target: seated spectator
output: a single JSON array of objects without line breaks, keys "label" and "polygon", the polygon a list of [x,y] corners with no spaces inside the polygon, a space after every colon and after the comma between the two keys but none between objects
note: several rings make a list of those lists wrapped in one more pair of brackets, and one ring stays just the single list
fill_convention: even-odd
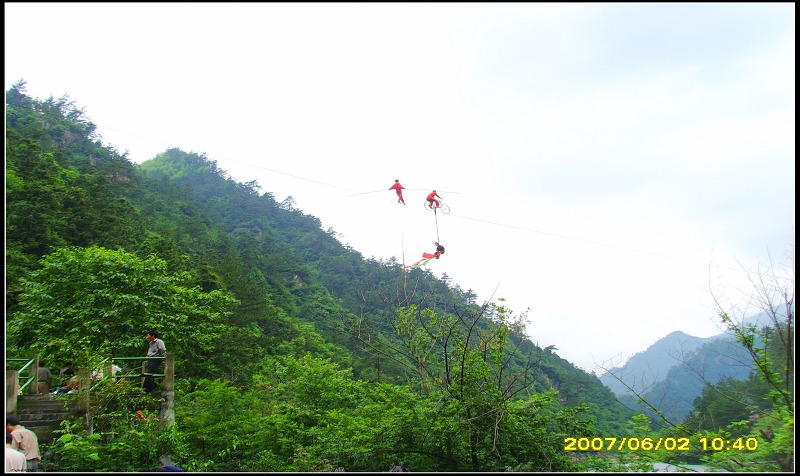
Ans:
[{"label": "seated spectator", "polygon": [[77,377],[73,376],[64,386],[60,387],[53,392],[53,394],[70,394],[74,392],[72,391],[77,390],[79,385],[79,381]]},{"label": "seated spectator", "polygon": [[59,371],[59,377],[64,383],[68,381],[71,377],[76,376],[76,371],[75,371],[73,362],[66,362],[64,367]]}]

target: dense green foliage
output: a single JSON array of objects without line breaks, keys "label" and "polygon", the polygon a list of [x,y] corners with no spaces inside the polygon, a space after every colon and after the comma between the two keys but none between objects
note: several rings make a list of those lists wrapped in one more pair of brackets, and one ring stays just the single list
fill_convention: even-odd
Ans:
[{"label": "dense green foliage", "polygon": [[87,248],[60,248],[42,258],[40,267],[21,280],[26,290],[20,297],[20,309],[7,324],[7,343],[15,347],[23,347],[27,342],[29,350],[62,362],[72,361],[83,367],[97,363],[97,358],[107,354],[125,356],[140,353],[144,341],[140,329],[170,329],[170,347],[180,358],[179,367],[191,367],[190,362],[205,360],[215,352],[219,336],[226,335],[227,329],[222,323],[236,300],[221,289],[205,293],[197,286],[187,287],[188,273],[169,275],[165,261],[154,257],[142,259],[128,253],[92,246]]},{"label": "dense green foliage", "polygon": [[133,416],[136,405],[158,412],[151,402],[131,400],[134,389],[114,384],[93,393],[91,411],[96,431],[90,434],[80,424],[66,422],[62,437],[47,449],[46,462],[53,471],[124,471],[159,465],[158,457],[167,453],[185,469],[211,471],[331,471],[339,461],[353,471],[385,471],[397,461],[415,471],[570,471],[613,468],[614,463],[593,457],[577,458],[562,448],[566,436],[622,436],[642,429],[628,424],[634,417],[598,379],[534,344],[522,333],[524,318],[498,303],[473,304],[475,295],[419,269],[404,274],[401,263],[370,260],[337,241],[335,232],[322,230],[320,220],[293,207],[291,199],[280,203],[254,183],[237,183],[205,156],[171,149],[137,166],[95,137],[94,127],[67,98],[38,101],[27,96],[22,82],[7,91],[6,166],[7,353],[11,356],[37,354],[52,369],[68,359],[85,369],[106,355],[142,355],[146,348],[145,331],[156,327],[177,360],[175,425],[137,421]]},{"label": "dense green foliage", "polygon": [[[124,380],[115,381],[103,380],[90,393],[90,401],[93,432],[89,433],[82,419],[63,420],[58,442],[48,447],[44,455],[44,467],[47,471],[72,472],[96,471],[101,472],[134,472],[143,469],[160,467],[162,455],[181,454],[183,445],[181,433],[175,425],[165,426],[158,419],[159,400],[153,395],[136,391],[131,382]],[[86,392],[60,396],[66,400],[75,402],[84,397]],[[141,410],[141,418],[137,418],[136,410]]]}]

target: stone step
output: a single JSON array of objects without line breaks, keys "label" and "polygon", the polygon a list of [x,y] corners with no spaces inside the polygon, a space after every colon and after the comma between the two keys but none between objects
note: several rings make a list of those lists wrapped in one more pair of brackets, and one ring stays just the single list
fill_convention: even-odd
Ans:
[{"label": "stone step", "polygon": [[49,395],[21,396],[17,396],[17,408],[24,408],[31,407],[40,408],[45,408],[66,407],[69,403],[71,395],[61,395],[47,394]]},{"label": "stone step", "polygon": [[62,420],[53,420],[41,421],[34,422],[28,422],[28,425],[22,425],[38,434],[40,429],[55,429],[59,428]]},{"label": "stone step", "polygon": [[42,414],[32,413],[24,413],[18,412],[17,415],[24,426],[27,426],[33,424],[38,424],[42,422],[55,421],[61,421],[69,418],[71,414],[69,412],[53,413]]},{"label": "stone step", "polygon": [[45,395],[19,395],[17,398],[18,402],[49,402],[62,399],[63,395],[47,394]]},{"label": "stone step", "polygon": [[44,443],[49,441],[58,436],[54,431],[60,429],[61,422],[69,417],[71,413],[68,407],[68,402],[64,397],[53,395],[22,395],[17,397],[17,405],[16,414],[19,418],[21,424],[35,433],[40,442]]},{"label": "stone step", "polygon": [[56,395],[47,393],[49,394],[38,394],[34,395],[26,394],[20,395],[17,397],[19,401],[51,401],[55,399]]},{"label": "stone step", "polygon": [[56,405],[17,405],[17,413],[61,413],[65,412],[69,413],[69,410],[66,405],[60,404]]},{"label": "stone step", "polygon": [[52,441],[53,439],[57,438],[61,435],[54,432],[60,428],[60,421],[59,424],[52,425],[46,426],[27,426],[25,427],[35,433],[40,444],[48,443]]},{"label": "stone step", "polygon": [[45,443],[49,443],[61,436],[61,434],[56,434],[53,430],[41,431],[41,430],[36,432],[38,441],[43,444]]},{"label": "stone step", "polygon": [[25,416],[38,417],[35,419],[54,419],[58,417],[63,414],[70,414],[71,412],[67,409],[62,407],[62,408],[45,409],[29,408],[18,409],[16,413],[21,419]]}]

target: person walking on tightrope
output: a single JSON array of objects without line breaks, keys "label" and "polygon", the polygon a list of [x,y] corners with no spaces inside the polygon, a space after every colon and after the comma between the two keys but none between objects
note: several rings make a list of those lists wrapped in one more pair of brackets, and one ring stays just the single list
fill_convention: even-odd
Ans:
[{"label": "person walking on tightrope", "polygon": [[396,191],[398,198],[398,203],[401,203],[405,205],[405,202],[402,194],[402,190],[405,188],[400,184],[398,179],[396,179],[394,184],[390,187],[390,190],[396,190]]}]

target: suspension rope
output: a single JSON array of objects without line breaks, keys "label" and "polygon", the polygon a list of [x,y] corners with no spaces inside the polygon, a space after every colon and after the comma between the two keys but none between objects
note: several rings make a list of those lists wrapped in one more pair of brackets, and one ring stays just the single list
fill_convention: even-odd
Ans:
[{"label": "suspension rope", "polygon": [[433,208],[435,218],[436,230],[437,242],[441,241],[440,240],[439,236],[438,221],[438,217],[437,210],[434,206],[434,210]]}]

